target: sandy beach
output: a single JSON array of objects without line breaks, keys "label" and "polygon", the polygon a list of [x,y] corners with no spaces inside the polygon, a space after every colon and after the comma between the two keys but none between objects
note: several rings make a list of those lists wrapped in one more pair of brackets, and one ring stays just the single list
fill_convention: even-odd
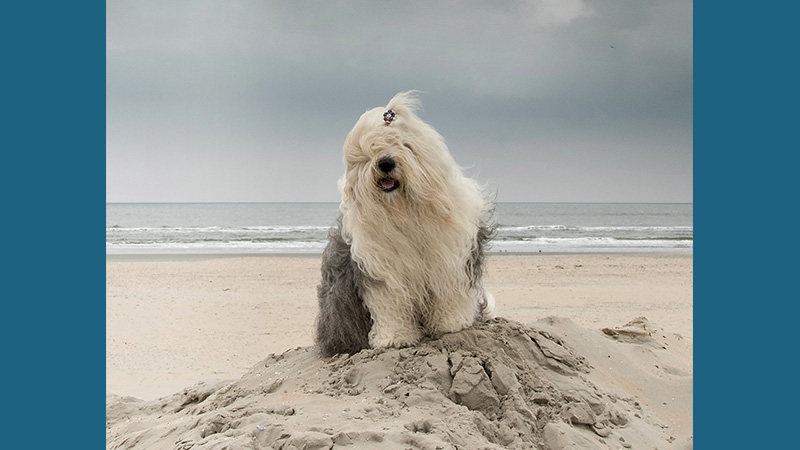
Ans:
[{"label": "sandy beach", "polygon": [[[175,448],[178,441],[186,447],[224,437],[262,443],[255,448],[331,448],[327,443],[354,445],[347,448],[374,448],[366,443],[384,442],[384,448],[466,448],[480,444],[480,448],[524,448],[532,441],[549,448],[581,448],[587,435],[628,448],[631,442],[663,442],[671,448],[691,448],[692,422],[693,256],[684,254],[492,254],[488,260],[486,285],[496,298],[499,322],[473,333],[487,334],[432,342],[418,349],[383,352],[367,351],[361,363],[348,359],[324,362],[312,350],[320,256],[107,256],[107,338],[108,448]],[[284,381],[269,407],[259,402],[258,411],[270,410],[272,419],[249,423],[239,415],[215,433],[187,432],[205,422],[200,418],[190,426],[166,414],[164,407],[183,418],[188,404],[200,404],[193,414],[232,414],[225,396],[236,390],[238,398],[264,399],[268,390],[254,387],[280,363],[299,374],[296,386]],[[544,352],[539,365],[489,354],[482,359],[484,367],[512,367],[511,371],[488,369],[493,388],[488,397],[470,401],[457,385],[481,353],[475,342],[496,339],[498,347],[523,335],[543,350],[542,336],[559,349]],[[386,384],[391,376],[363,380],[365,367],[398,367],[412,360],[436,372],[436,351],[449,362],[449,375],[419,395],[425,400],[411,406]],[[322,412],[354,411],[373,389],[388,399],[373,409],[312,426]],[[403,416],[397,433],[387,418],[416,411],[415,407],[432,414],[434,423]],[[371,419],[380,435],[351,434],[350,424]],[[575,408],[585,403],[592,412],[588,430],[574,426],[586,417]],[[540,380],[549,380],[546,387],[532,384],[525,374],[544,369]],[[324,403],[339,398],[349,385],[352,405]],[[464,414],[478,411],[487,422],[484,427]],[[292,414],[273,411],[280,405],[291,405]],[[570,403],[574,392],[585,392],[580,403]],[[509,355],[527,351],[515,346],[500,354]],[[607,363],[613,356],[629,361],[620,365]],[[141,432],[144,428],[158,430],[160,438]],[[549,392],[549,400],[533,396],[531,392]],[[337,376],[347,379],[330,392]],[[527,393],[515,396],[508,383]],[[452,406],[460,408],[458,414],[444,411]],[[529,437],[519,429],[534,429]],[[430,394],[445,392],[443,400]],[[414,376],[428,377],[415,368]],[[314,390],[314,400],[303,394]],[[575,387],[578,380],[589,388]]]}]

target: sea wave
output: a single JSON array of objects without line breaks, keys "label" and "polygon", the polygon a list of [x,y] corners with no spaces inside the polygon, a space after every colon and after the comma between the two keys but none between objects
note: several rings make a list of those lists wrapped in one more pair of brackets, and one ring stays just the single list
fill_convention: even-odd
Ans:
[{"label": "sea wave", "polygon": [[496,228],[498,232],[535,231],[566,231],[589,232],[606,232],[629,231],[641,232],[654,231],[666,231],[693,232],[693,226],[577,226],[555,225],[535,225],[513,226],[505,226],[501,225]]},{"label": "sea wave", "polygon": [[255,232],[278,233],[309,232],[326,232],[332,227],[328,226],[248,226],[233,228],[229,228],[217,226],[189,227],[173,227],[169,226],[153,227],[121,227],[116,224],[106,228],[106,233],[119,234],[135,232],[146,233],[228,233]]},{"label": "sea wave", "polygon": [[558,238],[495,239],[490,246],[489,252],[608,252],[621,251],[628,252],[645,251],[693,252],[693,239],[673,239],[669,238],[641,239],[625,239],[606,237]]},{"label": "sea wave", "polygon": [[[107,204],[106,237],[108,253],[132,252],[171,253],[175,252],[202,253],[322,252],[328,239],[328,234],[339,213],[338,204]],[[497,207],[498,229],[490,248],[492,252],[645,251],[693,251],[692,204],[507,204],[499,203]]]},{"label": "sea wave", "polygon": [[138,242],[134,243],[106,242],[106,254],[168,253],[230,253],[234,254],[243,253],[321,253],[327,243],[323,241],[206,241],[202,242]]},{"label": "sea wave", "polygon": [[[491,242],[488,251],[492,253],[578,252],[624,251],[629,252],[644,251],[693,252],[693,239],[620,239],[604,237],[587,237],[585,238],[536,238],[496,240]],[[181,242],[107,242],[106,249],[108,254],[165,253],[322,253],[328,240],[253,240],[219,241],[209,240],[207,241]]]}]

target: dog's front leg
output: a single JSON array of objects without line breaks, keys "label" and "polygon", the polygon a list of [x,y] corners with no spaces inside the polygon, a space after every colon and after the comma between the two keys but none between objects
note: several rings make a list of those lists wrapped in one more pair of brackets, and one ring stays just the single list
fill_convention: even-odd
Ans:
[{"label": "dog's front leg", "polygon": [[418,343],[422,337],[422,331],[419,324],[419,320],[414,303],[400,292],[395,291],[384,286],[369,288],[364,296],[364,302],[370,312],[373,322],[369,335],[369,343],[372,348],[403,347],[412,346]]},{"label": "dog's front leg", "polygon": [[429,335],[437,337],[443,334],[456,332],[466,328],[472,325],[475,319],[475,303],[471,296],[463,292],[454,292],[449,295],[435,296],[431,296],[427,315],[423,318],[423,322]]}]

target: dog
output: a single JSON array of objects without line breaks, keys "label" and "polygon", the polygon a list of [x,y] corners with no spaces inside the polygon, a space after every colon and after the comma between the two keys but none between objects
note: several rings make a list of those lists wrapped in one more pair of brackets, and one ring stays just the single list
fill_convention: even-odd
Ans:
[{"label": "dog", "polygon": [[495,318],[495,300],[483,285],[486,249],[495,232],[493,204],[476,181],[465,176],[451,155],[442,136],[415,114],[420,105],[415,90],[396,94],[385,107],[368,110],[361,116],[347,136],[343,145],[345,172],[338,184],[342,196],[337,224],[329,233],[329,241],[323,253],[321,269],[322,280],[317,289],[319,306],[315,340],[322,355],[352,354],[366,348],[406,347],[415,345],[425,336],[435,337],[467,328],[477,321]]}]

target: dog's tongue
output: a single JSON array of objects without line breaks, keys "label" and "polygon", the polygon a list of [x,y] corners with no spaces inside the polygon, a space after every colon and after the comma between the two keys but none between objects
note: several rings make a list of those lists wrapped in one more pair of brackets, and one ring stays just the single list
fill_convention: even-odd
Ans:
[{"label": "dog's tongue", "polygon": [[387,189],[391,189],[396,186],[395,185],[396,181],[392,179],[388,178],[383,178],[380,182],[382,188]]}]

